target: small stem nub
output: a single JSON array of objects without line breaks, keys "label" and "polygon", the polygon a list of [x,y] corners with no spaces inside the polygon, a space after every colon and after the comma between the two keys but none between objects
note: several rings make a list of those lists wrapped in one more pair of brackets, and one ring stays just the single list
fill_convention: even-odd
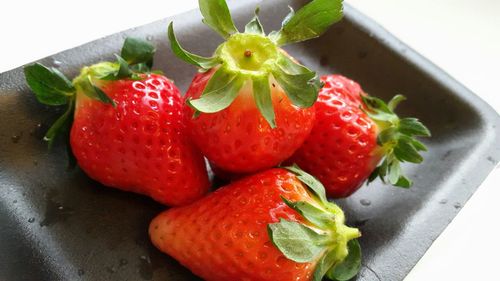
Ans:
[{"label": "small stem nub", "polygon": [[251,50],[247,50],[249,49],[245,50],[244,55],[244,56],[248,58],[249,56],[250,58],[252,54]]}]

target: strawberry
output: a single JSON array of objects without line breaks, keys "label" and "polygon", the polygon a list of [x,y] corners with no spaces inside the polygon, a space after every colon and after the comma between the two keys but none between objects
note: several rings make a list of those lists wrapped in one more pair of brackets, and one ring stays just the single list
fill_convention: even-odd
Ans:
[{"label": "strawberry", "polygon": [[183,120],[181,95],[176,86],[166,76],[149,72],[155,48],[145,41],[127,37],[117,62],[102,62],[82,69],[80,74],[71,82],[59,71],[37,63],[24,68],[26,80],[41,103],[49,105],[67,105],[67,110],[47,132],[45,138],[51,146],[59,132],[69,131],[69,141],[72,153],[83,171],[92,178],[105,185],[150,196],[157,201],[169,205],[182,205],[199,198],[208,191],[209,183],[203,156],[189,141]]},{"label": "strawberry", "polygon": [[[282,50],[281,46],[310,39],[321,35],[331,25],[342,18],[342,0],[314,0],[301,9],[297,13],[291,12],[284,21],[281,30],[271,32],[267,37],[257,15],[245,26],[245,32],[241,33],[235,27],[227,6],[224,0],[200,0],[200,8],[205,23],[226,39],[216,50],[213,56],[209,58],[197,56],[188,52],[181,47],[175,36],[171,22],[168,33],[173,52],[180,58],[189,63],[199,67],[200,71],[194,78],[187,92],[185,112],[193,117],[188,124],[193,141],[206,157],[218,167],[229,172],[240,173],[250,173],[275,166],[292,155],[298,149],[310,132],[314,119],[314,103],[321,85],[316,73],[303,66]],[[324,16],[316,17],[319,12]]]},{"label": "strawberry", "polygon": [[340,208],[326,199],[324,188],[316,179],[296,167],[270,169],[239,180],[219,189],[198,201],[192,204],[165,211],[152,220],[149,230],[151,241],[157,248],[173,257],[197,275],[206,280],[220,281],[247,280],[258,281],[313,280],[320,281],[325,274],[332,280],[348,280],[358,273],[360,262],[360,249],[356,238],[360,236],[358,229],[347,227],[344,223],[344,214]]},{"label": "strawberry", "polygon": [[288,162],[297,164],[316,177],[325,184],[328,195],[335,198],[348,196],[359,188],[367,178],[371,182],[377,177],[394,185],[407,188],[413,183],[401,173],[400,162],[420,163],[423,159],[418,151],[425,151],[426,147],[414,137],[416,136],[430,136],[429,130],[419,121],[415,118],[399,118],[394,112],[395,106],[405,98],[400,95],[395,96],[388,104],[377,98],[369,96],[363,92],[358,83],[340,75],[329,75],[320,77],[324,85],[319,94],[318,100],[315,105],[316,113],[316,121],[311,133],[303,145]]}]

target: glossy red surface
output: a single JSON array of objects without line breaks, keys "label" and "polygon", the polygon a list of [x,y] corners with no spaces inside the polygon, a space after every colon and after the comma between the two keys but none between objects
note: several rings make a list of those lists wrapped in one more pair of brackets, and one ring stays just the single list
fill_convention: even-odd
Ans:
[{"label": "glossy red surface", "polygon": [[108,186],[147,195],[164,204],[171,205],[182,205],[199,198],[208,191],[209,183],[203,157],[191,144],[185,132],[182,113],[182,100],[179,91],[172,82],[163,76],[152,74],[138,81],[130,80],[111,81],[102,87],[103,91],[115,101],[117,107],[92,100],[80,93],[78,94],[75,117],[71,132],[71,146],[81,168],[92,178]]}]

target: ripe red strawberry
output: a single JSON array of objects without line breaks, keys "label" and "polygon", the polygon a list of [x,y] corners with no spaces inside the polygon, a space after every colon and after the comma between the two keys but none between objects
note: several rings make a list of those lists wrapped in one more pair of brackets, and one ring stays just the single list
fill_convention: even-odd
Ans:
[{"label": "ripe red strawberry", "polygon": [[[217,113],[209,114],[201,114],[196,118],[189,118],[188,123],[191,137],[206,157],[227,171],[242,173],[248,173],[277,165],[292,154],[301,145],[312,129],[314,118],[314,111],[312,107],[302,109],[293,105],[280,87],[273,83],[271,95],[276,116],[276,128],[271,128],[267,122],[261,115],[253,100],[252,91],[248,84],[238,92],[238,96],[230,106]],[[199,99],[209,79],[213,75],[213,71],[197,74],[186,94],[186,100]],[[191,116],[195,113],[191,107],[185,106],[185,116]]]},{"label": "ripe red strawberry", "polygon": [[338,206],[326,200],[324,188],[317,180],[296,167],[291,167],[284,169],[272,169],[239,180],[214,192],[190,205],[168,210],[160,214],[151,222],[149,231],[152,242],[157,248],[173,257],[197,275],[206,280],[218,281],[249,280],[256,281],[321,280],[325,274],[333,280],[347,280],[356,275],[360,264],[360,249],[356,239],[360,235],[359,231],[344,224],[344,214]]},{"label": "ripe red strawberry", "polygon": [[35,93],[40,102],[50,105],[68,104],[68,109],[47,132],[46,139],[51,144],[59,131],[68,130],[71,125],[70,136],[71,150],[79,165],[89,176],[105,185],[147,195],[164,204],[171,205],[182,205],[199,198],[207,192],[209,185],[204,159],[199,151],[191,145],[187,136],[182,111],[183,104],[179,89],[163,75],[148,72],[155,49],[149,43],[135,39],[127,38],[117,63],[103,62],[82,69],[80,75],[71,82],[58,71],[36,64],[25,67],[25,75],[28,83]]},{"label": "ripe red strawberry", "polygon": [[400,95],[395,96],[387,105],[379,99],[366,95],[357,83],[340,75],[328,75],[321,78],[324,85],[319,94],[318,100],[315,105],[316,113],[316,122],[310,135],[301,147],[288,162],[296,163],[322,181],[325,185],[328,195],[335,198],[348,196],[358,189],[368,177],[370,182],[378,176],[385,182],[386,178],[391,184],[402,187],[408,187],[412,182],[401,174],[400,162],[420,163],[423,159],[418,152],[426,150],[425,146],[413,137],[418,136],[430,136],[429,130],[415,118],[399,118],[394,112],[396,105],[405,98]]},{"label": "ripe red strawberry", "polygon": [[[275,166],[292,155],[310,133],[314,119],[314,111],[312,107],[321,85],[316,73],[301,65],[279,47],[319,36],[332,24],[342,18],[342,5],[340,0],[330,1],[314,0],[296,13],[292,12],[285,20],[280,31],[274,31],[266,36],[257,15],[246,25],[244,33],[240,33],[235,27],[225,1],[201,0],[200,9],[204,17],[204,22],[226,39],[216,50],[212,57],[206,58],[189,53],[180,46],[174,34],[172,24],[169,27],[169,37],[172,49],[179,58],[200,68],[200,73],[195,76],[186,96],[186,113],[193,116],[188,125],[193,141],[208,159],[221,169],[235,173],[249,173]],[[311,20],[319,12],[325,16]]]}]

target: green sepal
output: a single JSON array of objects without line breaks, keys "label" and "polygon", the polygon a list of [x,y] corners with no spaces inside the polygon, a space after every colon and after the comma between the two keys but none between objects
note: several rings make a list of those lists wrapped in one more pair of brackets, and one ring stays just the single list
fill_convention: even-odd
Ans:
[{"label": "green sepal", "polygon": [[67,109],[54,123],[45,134],[44,140],[48,142],[49,148],[53,145],[57,137],[64,134],[67,141],[67,151],[70,168],[76,166],[76,160],[72,152],[69,142],[69,135],[73,121],[76,99],[76,91],[80,92],[94,99],[116,106],[115,102],[106,95],[92,80],[116,80],[124,78],[140,79],[140,73],[150,72],[150,67],[153,62],[153,57],[155,50],[153,46],[147,42],[139,39],[131,38],[127,38],[121,51],[121,56],[117,55],[117,62],[102,62],[82,69],[81,74],[77,77],[72,82],[55,68],[48,68],[38,63],[26,66],[24,70],[25,77],[28,84],[35,94],[37,98],[41,103],[49,105],[60,105],[67,104]]},{"label": "green sepal", "polygon": [[327,204],[329,203],[327,199],[325,189],[322,183],[316,179],[316,178],[302,170],[296,165],[284,167],[287,170],[295,174],[300,181],[301,181],[308,186],[315,196],[319,199],[322,204]]},{"label": "green sepal", "polygon": [[190,99],[186,102],[197,111],[207,113],[212,113],[220,111],[228,107],[238,95],[239,91],[245,82],[245,78],[236,73],[228,73],[221,66],[213,75],[210,79],[201,96],[197,99]]},{"label": "green sepal", "polygon": [[395,186],[403,188],[408,188],[412,186],[413,182],[409,179],[403,175],[400,175],[400,176]]},{"label": "green sepal", "polygon": [[296,12],[292,12],[287,16],[283,22],[281,30],[277,32],[273,32],[269,35],[277,45],[282,45],[299,42],[318,37],[324,33],[331,25],[338,21],[343,17],[342,0],[313,0]]},{"label": "green sepal", "polygon": [[324,251],[324,245],[329,239],[328,235],[321,234],[302,224],[296,222],[280,219],[279,223],[268,224],[268,230],[272,243],[289,259],[300,263],[309,262],[318,258]]},{"label": "green sepal", "polygon": [[[288,7],[290,11],[285,17],[282,22],[281,27],[282,28],[286,25],[291,18],[295,15],[295,11],[294,11],[293,7],[289,6]],[[274,41],[276,41],[276,38],[280,35],[278,35],[281,29],[277,31],[275,30],[271,31],[268,36],[270,38]]]},{"label": "green sepal", "polygon": [[407,188],[412,185],[412,181],[403,175],[400,163],[407,162],[419,164],[423,159],[419,152],[427,150],[426,146],[415,138],[416,136],[427,137],[431,135],[430,131],[416,118],[399,118],[394,111],[397,105],[406,99],[403,95],[395,95],[387,104],[380,99],[371,96],[363,95],[362,98],[364,105],[363,111],[376,123],[380,131],[377,137],[377,144],[381,147],[383,155],[383,160],[371,174],[368,179],[368,184],[378,177],[385,183],[387,181],[393,185],[398,187]]},{"label": "green sepal", "polygon": [[[281,27],[284,28],[288,23],[295,15],[295,11],[294,11],[293,7],[289,6],[288,7],[290,11],[285,17],[282,22]],[[278,32],[280,31],[275,31]]]},{"label": "green sepal", "polygon": [[380,166],[377,166],[371,173],[368,178],[367,180],[367,184],[370,184],[372,182],[379,176],[380,173],[379,169],[380,171]]},{"label": "green sepal", "polygon": [[417,136],[430,137],[431,135],[430,131],[416,118],[401,118],[399,124],[399,131],[404,134],[408,135]]},{"label": "green sepal", "polygon": [[94,70],[94,74],[95,72],[100,73],[94,77],[97,79],[100,80],[118,80],[126,78],[130,78],[132,77],[134,73],[130,68],[128,63],[120,56],[116,54],[115,55],[115,56],[117,60],[116,65],[118,67],[113,67],[109,69],[107,69],[102,67],[98,67]]},{"label": "green sepal", "polygon": [[377,136],[377,144],[380,146],[382,146],[387,143],[393,140],[395,140],[396,136],[397,133],[398,135],[398,131],[397,128],[393,127],[389,127],[389,128],[382,130]]},{"label": "green sepal", "polygon": [[398,182],[400,177],[402,173],[401,168],[399,161],[391,161],[389,169],[387,170],[388,172],[388,179],[391,184],[394,185]]},{"label": "green sepal", "polygon": [[[358,229],[346,226],[343,211],[335,204],[326,200],[322,202],[317,194],[325,194],[324,187],[314,178],[296,166],[284,168],[295,174],[299,180],[308,187],[309,195],[304,201],[293,201],[281,196],[284,203],[299,214],[304,220],[290,221],[282,219],[277,223],[268,224],[269,237],[272,242],[287,258],[297,262],[310,262],[316,265],[313,280],[320,281],[334,266],[339,266],[338,276],[346,276],[350,274],[356,274],[355,269],[360,270],[356,265],[360,258],[359,244],[349,242],[361,236]],[[359,249],[354,249],[357,245]]]},{"label": "green sepal", "polygon": [[[155,47],[147,41],[139,38],[127,37],[125,40],[121,50],[121,57],[130,65],[142,64],[142,65],[147,67],[148,71],[152,66],[153,62],[153,58],[156,51]],[[145,68],[144,66],[140,68]]]},{"label": "green sepal", "polygon": [[68,127],[70,127],[72,123],[75,104],[75,97],[71,97],[69,100],[68,105],[66,110],[52,125],[45,134],[44,139],[48,144],[49,149],[52,148],[54,142],[57,136],[64,130],[69,130]]},{"label": "green sepal", "polygon": [[295,202],[290,201],[283,197],[281,197],[284,202],[291,208],[298,212],[300,214],[306,219],[313,224],[323,228],[331,227],[335,222],[335,215],[327,212],[323,209],[319,207],[315,206],[308,202],[303,201]]},{"label": "green sepal", "polygon": [[92,84],[94,92],[97,94],[97,99],[102,102],[105,103],[112,105],[114,107],[116,107],[116,104],[107,94],[94,84]]},{"label": "green sepal", "polygon": [[348,254],[343,261],[332,267],[330,269],[326,274],[329,279],[339,281],[347,281],[355,277],[358,273],[361,267],[361,257],[362,259],[361,249],[360,245],[357,239],[352,239],[347,244],[348,250]]},{"label": "green sepal", "polygon": [[115,54],[116,59],[116,63],[99,63],[88,68],[91,73],[93,78],[101,80],[118,80],[128,78],[135,80],[141,79],[140,73],[150,73],[153,62],[153,58],[156,50],[154,46],[147,41],[137,38],[127,37],[122,47],[120,55]]},{"label": "green sepal", "polygon": [[387,104],[387,108],[391,111],[394,111],[395,109],[401,102],[406,100],[406,97],[403,95],[397,94],[399,95],[395,95]]},{"label": "green sepal", "polygon": [[232,34],[237,33],[238,31],[233,22],[229,9],[225,0],[199,0],[199,7],[201,12],[203,16],[203,22],[210,27],[224,38],[228,38]]},{"label": "green sepal", "polygon": [[116,103],[110,98],[98,87],[93,83],[91,75],[85,75],[87,76],[79,77],[79,78],[75,84],[76,84],[77,89],[81,90],[82,93],[93,99],[101,101],[101,102],[110,104],[114,107],[116,107]]},{"label": "green sepal", "polygon": [[267,121],[271,128],[276,128],[275,114],[273,106],[270,87],[269,82],[269,76],[264,76],[262,77],[254,77],[252,81],[253,83],[253,93],[255,102],[257,107],[262,115]]},{"label": "green sepal", "polygon": [[35,64],[28,65],[24,67],[24,74],[28,85],[35,94],[38,101],[43,104],[55,106],[60,105],[67,104],[74,94],[75,90],[70,80],[64,76],[61,72],[54,68],[48,68],[39,63],[33,63]]},{"label": "green sepal", "polygon": [[256,8],[254,17],[245,27],[245,33],[250,33],[262,35],[264,36],[265,34],[264,29],[260,21],[258,16],[259,10],[259,8]]},{"label": "green sepal", "polygon": [[304,108],[312,106],[315,102],[318,96],[319,91],[322,86],[322,84],[315,72],[293,61],[287,56],[281,53],[277,61],[277,66],[272,71],[273,76],[286,93],[294,105]]},{"label": "green sepal", "polygon": [[122,78],[127,78],[131,77],[133,73],[131,69],[129,68],[129,64],[120,56],[115,54],[116,59],[119,66],[118,70],[116,74],[116,79],[114,80],[124,79]]},{"label": "green sepal", "polygon": [[420,163],[423,161],[423,157],[419,154],[419,152],[415,147],[412,142],[411,138],[405,135],[400,135],[397,144],[394,148],[394,154],[398,160],[403,161],[414,163]]},{"label": "green sepal", "polygon": [[[193,54],[182,48],[174,34],[172,22],[168,28],[168,35],[172,51],[179,58],[190,64],[197,66],[200,72],[205,72],[210,69],[218,66],[227,71],[229,76],[234,76],[240,78],[229,84],[229,78],[221,85],[236,89],[240,80],[252,81],[255,92],[255,102],[262,115],[273,129],[277,126],[272,105],[272,98],[268,96],[268,85],[264,85],[264,80],[274,79],[294,105],[303,108],[311,107],[316,100],[320,89],[323,85],[315,72],[296,62],[279,48],[279,44],[298,42],[319,36],[332,24],[342,17],[342,0],[314,0],[295,13],[292,8],[290,13],[284,20],[280,31],[266,36],[258,16],[259,8],[255,12],[255,17],[245,26],[245,33],[239,33],[235,26],[225,0],[199,0],[199,6],[205,23],[226,39],[215,51],[213,57],[205,57]],[[193,108],[196,115],[202,112],[213,113],[228,106],[227,101],[234,100],[233,91],[225,98],[222,92],[223,88],[219,87],[217,91],[205,91],[199,99],[188,101],[189,106]],[[222,102],[216,103],[215,98],[224,98]]]},{"label": "green sepal", "polygon": [[[367,109],[363,108],[362,109],[371,119],[380,122],[397,123],[399,119],[397,115],[390,109],[384,101],[378,98],[371,96],[365,95],[361,95],[362,102],[363,102]],[[386,127],[385,125],[381,127]]]},{"label": "green sepal", "polygon": [[314,271],[313,277],[312,281],[321,281],[328,271],[334,266],[337,261],[338,263],[338,255],[336,249],[328,251],[326,254],[325,253],[319,261]]},{"label": "green sepal", "polygon": [[130,78],[134,80],[140,80],[141,78],[141,76],[137,73],[151,73],[163,75],[163,72],[159,71],[151,71],[149,66],[145,63],[137,63],[139,64],[129,65],[129,69],[133,72]]},{"label": "green sepal", "polygon": [[168,27],[168,36],[170,43],[171,48],[175,55],[179,58],[190,64],[197,66],[203,69],[207,70],[219,64],[219,59],[216,57],[207,58],[193,54],[187,51],[181,47],[177,39],[173,30],[173,23],[171,22]]}]

